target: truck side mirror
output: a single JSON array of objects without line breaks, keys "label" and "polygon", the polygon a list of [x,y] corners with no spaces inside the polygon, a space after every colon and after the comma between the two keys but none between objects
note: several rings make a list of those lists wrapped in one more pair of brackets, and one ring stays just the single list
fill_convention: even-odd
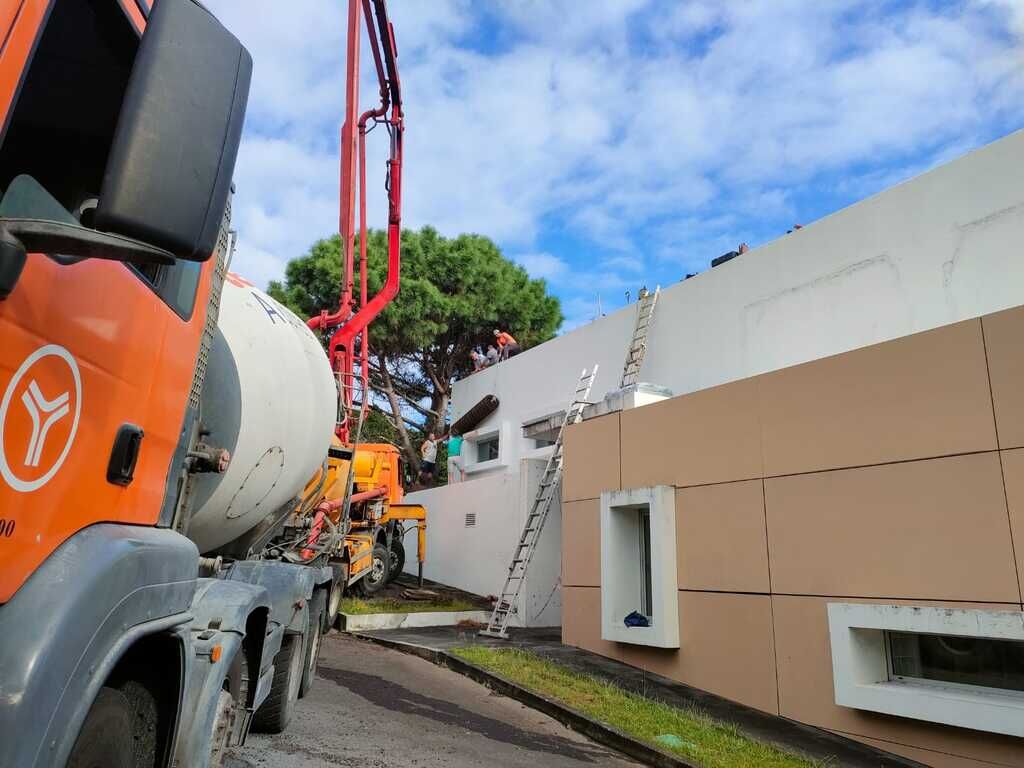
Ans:
[{"label": "truck side mirror", "polygon": [[252,57],[239,41],[195,0],[159,0],[150,15],[128,83],[95,214],[96,229],[147,243],[182,259],[205,262],[213,253],[227,202],[239,146],[252,72]]}]

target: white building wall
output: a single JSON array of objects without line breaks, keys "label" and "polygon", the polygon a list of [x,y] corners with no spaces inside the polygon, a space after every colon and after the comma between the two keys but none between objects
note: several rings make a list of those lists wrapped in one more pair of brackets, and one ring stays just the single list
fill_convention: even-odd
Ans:
[{"label": "white building wall", "polygon": [[[664,386],[679,395],[1024,304],[1024,130],[761,246],[726,264],[663,289],[653,321],[640,380]],[[500,462],[467,476],[467,483],[410,495],[410,499],[428,506],[430,535],[458,541],[460,529],[445,522],[460,519],[470,503],[481,509],[468,489],[495,476],[517,475],[521,458],[534,452],[535,443],[522,437],[523,422],[565,408],[581,369],[601,364],[591,400],[617,388],[635,317],[635,304],[537,347],[454,384],[453,419],[457,419],[485,395],[496,394],[501,405],[480,428],[499,429],[506,440]],[[456,586],[491,593],[499,590],[508,559],[481,559],[467,552],[468,546],[449,541],[453,553],[463,554],[443,567],[428,559],[427,576]],[[523,505],[508,494],[477,516],[494,515],[494,536],[508,535],[508,552],[519,536],[509,527],[511,505]],[[546,556],[546,572],[554,569],[552,556]],[[495,541],[490,550],[497,556],[501,548]]]}]

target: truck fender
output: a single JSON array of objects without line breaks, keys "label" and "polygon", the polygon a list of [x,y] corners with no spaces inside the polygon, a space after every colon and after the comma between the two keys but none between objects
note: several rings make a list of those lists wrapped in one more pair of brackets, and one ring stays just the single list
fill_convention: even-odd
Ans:
[{"label": "truck fender", "polygon": [[198,555],[195,544],[174,531],[114,524],[100,524],[81,530],[56,549],[0,611],[0,765],[26,767],[64,765],[95,697],[117,663],[136,642],[155,633],[172,632],[190,620],[189,609],[195,589]]},{"label": "truck fender", "polygon": [[191,608],[193,619],[190,630],[186,678],[188,682],[183,711],[187,713],[179,730],[175,753],[177,765],[204,766],[209,757],[210,737],[220,692],[227,679],[232,693],[237,694],[239,681],[231,679],[231,666],[241,652],[247,668],[242,671],[249,679],[246,707],[249,711],[244,727],[238,729],[236,741],[243,740],[251,714],[255,710],[261,660],[265,654],[264,646],[271,603],[266,589],[258,585],[211,578],[197,579],[197,589]]},{"label": "truck fender", "polygon": [[271,605],[270,620],[272,625],[282,625],[289,634],[306,632],[308,617],[308,604],[316,587],[333,580],[333,572],[329,566],[314,566],[273,561],[239,561],[231,564],[225,572],[225,579],[261,586],[266,589]]}]

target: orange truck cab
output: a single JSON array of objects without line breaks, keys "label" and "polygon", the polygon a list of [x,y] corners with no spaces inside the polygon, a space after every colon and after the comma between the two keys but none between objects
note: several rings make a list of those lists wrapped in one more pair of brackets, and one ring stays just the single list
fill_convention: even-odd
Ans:
[{"label": "orange truck cab", "polygon": [[88,0],[0,0],[0,499],[0,765],[7,767],[111,765],[182,766],[219,765],[228,744],[242,742],[253,721],[271,731],[285,727],[296,697],[307,687],[311,637],[319,635],[331,570],[268,562],[238,562],[226,574],[220,563],[204,560],[182,528],[188,475],[201,467],[199,413],[206,356],[216,330],[218,297],[229,249],[228,204],[252,69],[251,57],[238,40],[195,0]]}]

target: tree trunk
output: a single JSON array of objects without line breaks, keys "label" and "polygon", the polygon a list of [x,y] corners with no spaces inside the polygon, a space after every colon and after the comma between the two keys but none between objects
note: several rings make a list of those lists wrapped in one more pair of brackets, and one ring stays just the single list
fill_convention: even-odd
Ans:
[{"label": "tree trunk", "polygon": [[402,449],[408,463],[417,475],[420,469],[420,458],[419,453],[413,445],[402,415],[402,405],[387,367],[387,362],[384,354],[377,354],[380,369],[381,387],[388,401],[392,413],[391,420],[398,434]]}]

